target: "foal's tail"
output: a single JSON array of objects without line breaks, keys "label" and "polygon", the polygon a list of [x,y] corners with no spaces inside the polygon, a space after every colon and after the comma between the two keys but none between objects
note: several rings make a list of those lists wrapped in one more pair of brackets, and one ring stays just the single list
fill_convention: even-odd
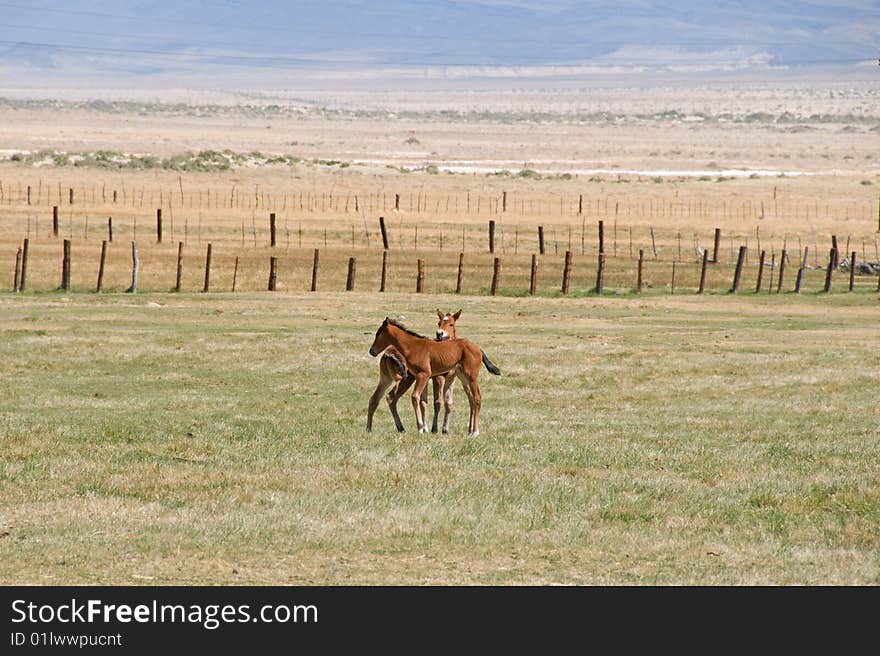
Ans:
[{"label": "foal's tail", "polygon": [[489,360],[485,353],[481,349],[482,358],[482,362],[490,373],[494,375],[501,375],[500,369]]},{"label": "foal's tail", "polygon": [[389,351],[382,357],[386,357],[390,359],[394,365],[395,368],[399,374],[402,378],[406,378],[408,371],[402,358],[395,352]]}]

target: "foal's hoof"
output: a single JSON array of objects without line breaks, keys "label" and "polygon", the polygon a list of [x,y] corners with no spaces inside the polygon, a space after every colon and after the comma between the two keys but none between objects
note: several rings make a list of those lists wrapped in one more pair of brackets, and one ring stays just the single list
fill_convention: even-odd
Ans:
[{"label": "foal's hoof", "polygon": [[442,434],[447,435],[449,434],[449,430],[447,429],[443,429],[442,432]]},{"label": "foal's hoof", "polygon": [[419,430],[419,434],[423,434],[428,432],[428,430],[425,426],[425,428],[420,428]]},{"label": "foal's hoof", "polygon": [[475,438],[479,435],[479,431],[475,431],[470,433],[469,432],[469,437],[474,438]]},{"label": "foal's hoof", "polygon": [[432,427],[431,429],[431,433],[436,434],[438,431],[439,430],[435,427]]}]

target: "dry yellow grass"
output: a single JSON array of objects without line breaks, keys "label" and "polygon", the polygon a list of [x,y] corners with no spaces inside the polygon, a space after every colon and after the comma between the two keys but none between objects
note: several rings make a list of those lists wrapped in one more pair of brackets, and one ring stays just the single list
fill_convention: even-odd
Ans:
[{"label": "dry yellow grass", "polygon": [[[529,254],[538,252],[538,225],[543,227],[546,253],[542,260],[541,285],[548,291],[560,285],[562,253],[571,249],[576,257],[574,288],[588,289],[594,285],[598,224],[603,221],[610,288],[629,288],[635,285],[634,261],[641,249],[649,263],[649,284],[671,287],[674,260],[678,287],[698,287],[700,249],[713,249],[714,228],[721,228],[720,262],[708,279],[708,289],[728,288],[739,244],[749,246],[747,265],[756,268],[759,250],[766,250],[768,266],[787,248],[790,289],[805,247],[810,251],[806,262],[813,270],[824,267],[833,234],[837,236],[842,258],[855,250],[858,261],[880,261],[873,189],[859,184],[855,197],[839,179],[766,179],[719,183],[586,182],[510,179],[468,188],[468,177],[390,174],[378,181],[362,173],[321,173],[308,191],[289,184],[277,170],[211,174],[125,173],[126,196],[102,171],[86,170],[64,178],[65,169],[49,173],[6,164],[3,176],[6,197],[0,217],[0,277],[11,288],[16,252],[29,237],[28,280],[32,289],[54,289],[60,282],[61,239],[70,238],[73,244],[73,287],[87,290],[95,285],[101,239],[108,239],[108,217],[112,217],[113,237],[105,286],[124,290],[130,282],[130,240],[137,239],[142,266],[140,286],[145,290],[167,290],[174,286],[177,241],[185,242],[185,289],[201,289],[206,245],[214,245],[214,289],[231,290],[235,257],[241,261],[237,290],[265,289],[270,254],[282,258],[280,289],[308,290],[312,249],[322,249],[324,289],[343,289],[348,256],[356,256],[363,289],[377,288],[382,244],[377,217],[385,216],[391,250],[390,289],[413,289],[417,258],[428,261],[428,290],[454,290],[458,252],[467,253],[467,290],[489,288],[488,224],[495,222],[495,254],[503,259],[503,288],[528,290]],[[276,213],[276,249],[270,249],[269,213]],[[52,206],[59,207],[59,237],[52,236]],[[157,211],[162,207],[163,245],[157,245]],[[808,278],[807,290],[822,285],[821,273]],[[706,195],[705,184],[723,189],[725,195]],[[27,204],[27,185],[32,187],[32,204]],[[401,211],[392,209],[399,193]],[[816,198],[817,189],[824,194],[822,206]],[[752,216],[763,207],[765,219]],[[506,193],[508,212],[500,209]],[[75,189],[72,206],[67,190]]]}]

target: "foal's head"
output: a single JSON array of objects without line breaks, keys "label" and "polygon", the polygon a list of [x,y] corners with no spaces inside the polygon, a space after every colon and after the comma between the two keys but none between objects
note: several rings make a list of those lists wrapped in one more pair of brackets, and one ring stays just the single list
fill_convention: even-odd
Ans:
[{"label": "foal's head", "polygon": [[436,337],[437,341],[443,341],[456,338],[456,322],[462,311],[461,309],[453,314],[443,313],[437,308],[438,321],[438,325],[436,333]]},{"label": "foal's head", "polygon": [[373,357],[375,357],[386,349],[390,344],[390,342],[387,331],[387,327],[390,319],[386,317],[376,332],[373,344],[369,350],[369,354]]},{"label": "foal's head", "polygon": [[[411,330],[396,320],[386,317],[378,329],[375,336],[374,341],[369,351],[370,355],[374,357],[381,353],[390,346],[399,346],[399,341],[405,334],[420,340],[426,340],[426,337]],[[393,326],[395,330],[389,330],[389,326]]]}]

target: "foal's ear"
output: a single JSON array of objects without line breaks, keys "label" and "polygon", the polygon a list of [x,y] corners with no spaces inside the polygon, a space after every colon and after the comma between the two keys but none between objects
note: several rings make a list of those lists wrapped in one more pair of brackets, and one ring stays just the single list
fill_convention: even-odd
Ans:
[{"label": "foal's ear", "polygon": [[444,317],[443,313],[438,308],[436,311],[439,319],[442,320]]},{"label": "foal's ear", "polygon": [[460,316],[462,312],[462,311],[460,308],[455,314],[454,312],[453,319],[455,321],[457,321]]}]

